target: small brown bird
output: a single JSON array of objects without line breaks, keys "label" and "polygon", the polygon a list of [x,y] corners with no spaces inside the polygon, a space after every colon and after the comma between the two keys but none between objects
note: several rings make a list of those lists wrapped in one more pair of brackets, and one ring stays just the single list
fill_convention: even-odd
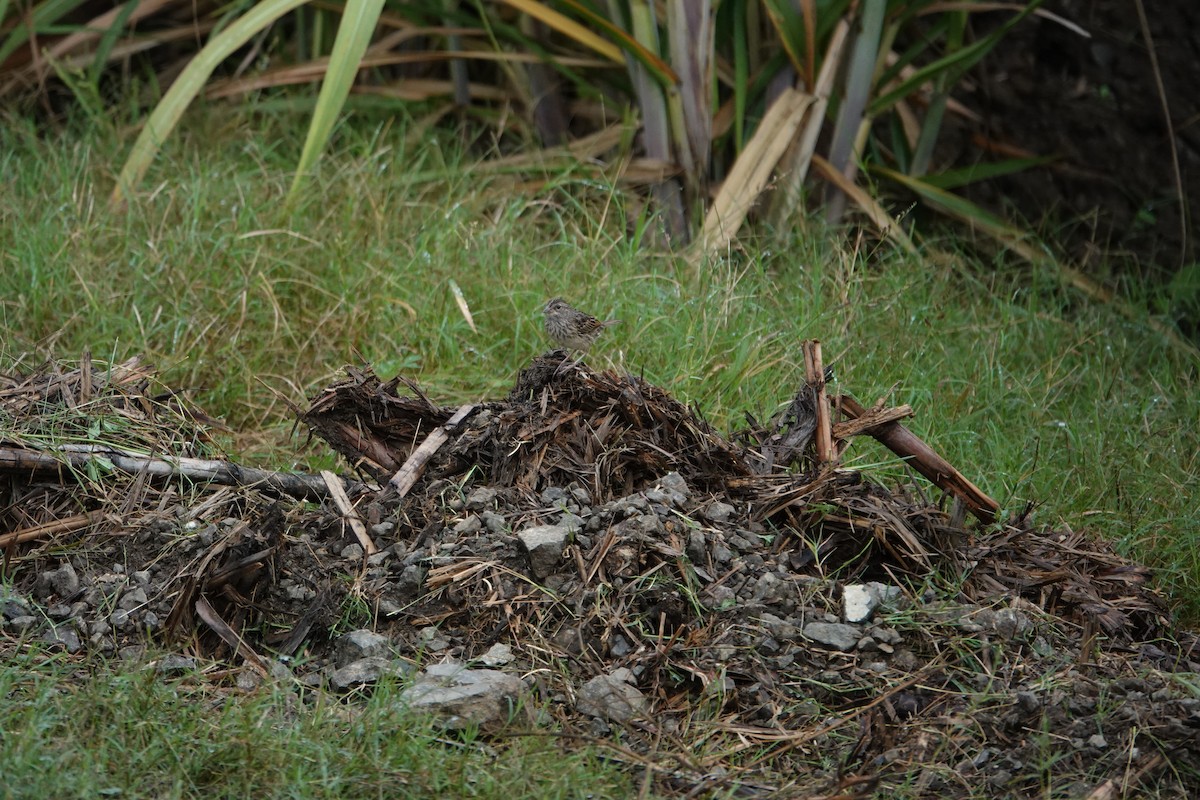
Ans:
[{"label": "small brown bird", "polygon": [[553,298],[545,304],[543,311],[546,332],[553,341],[561,347],[581,353],[573,365],[578,363],[607,327],[617,324],[619,320],[601,321],[594,317],[572,307],[560,298]]}]

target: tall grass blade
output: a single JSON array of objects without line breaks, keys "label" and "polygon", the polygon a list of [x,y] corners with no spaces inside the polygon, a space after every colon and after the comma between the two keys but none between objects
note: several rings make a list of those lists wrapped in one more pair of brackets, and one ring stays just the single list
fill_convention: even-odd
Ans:
[{"label": "tall grass blade", "polygon": [[122,207],[126,201],[128,193],[141,179],[163,143],[174,129],[187,107],[202,90],[213,70],[231,54],[281,16],[303,4],[308,0],[264,0],[211,39],[187,65],[151,114],[133,146],[130,154],[119,175],[109,201],[114,207]]},{"label": "tall grass blade", "polygon": [[576,21],[542,3],[535,0],[502,0],[507,4],[525,13],[578,43],[602,55],[617,64],[623,63],[624,59],[621,49]]},{"label": "tall grass blade", "polygon": [[1027,158],[1017,158],[994,162],[984,162],[964,167],[921,176],[922,181],[936,188],[947,191],[981,181],[1012,174],[1055,161],[1053,156],[1042,156]]},{"label": "tall grass blade", "polygon": [[813,155],[812,166],[826,180],[838,186],[845,195],[851,198],[872,221],[880,231],[910,253],[916,253],[915,246],[904,229],[870,194],[819,155]]},{"label": "tall grass blade", "polygon": [[[856,169],[854,161],[854,145],[864,121],[879,58],[879,51],[887,5],[886,0],[865,0],[857,34],[851,52],[845,87],[827,159],[832,167],[851,179]],[[833,184],[834,190],[827,195],[826,217],[834,224],[840,219],[845,203],[844,194]]]},{"label": "tall grass blade", "polygon": [[963,222],[996,238],[1012,240],[1029,238],[1000,218],[966,199],[937,187],[921,179],[880,166],[873,166],[872,172],[902,185],[909,189],[929,203]]},{"label": "tall grass blade", "polygon": [[940,75],[945,74],[949,83],[953,83],[991,51],[1016,24],[1033,12],[1041,0],[1034,0],[1030,5],[1012,16],[986,37],[949,53],[945,56],[915,70],[889,90],[881,93],[871,101],[870,113],[874,115],[882,112],[900,100],[910,96]]},{"label": "tall grass blade", "polygon": [[121,33],[125,31],[126,27],[134,13],[142,3],[133,0],[129,0],[117,9],[117,15],[110,25],[104,28],[94,56],[93,62],[88,74],[88,79],[91,84],[98,86],[103,71],[107,65],[108,59],[113,47]]},{"label": "tall grass blade", "polygon": [[[676,163],[676,154],[672,151],[671,117],[664,88],[652,78],[650,71],[630,54],[627,59],[642,117],[644,149],[648,158],[668,163]],[[665,231],[670,241],[682,244],[687,242],[690,231],[678,182],[672,178],[650,189],[659,210],[663,215]],[[631,0],[629,7],[631,33],[641,47],[652,53],[659,53],[659,35],[654,6],[647,0]]]},{"label": "tall grass blade", "polygon": [[[36,34],[44,33],[48,27],[77,8],[84,5],[84,0],[47,0],[32,8],[26,15],[27,22],[17,23],[0,46],[0,64],[4,63],[16,50]],[[4,15],[0,13],[0,22],[4,21]]]},{"label": "tall grass blade", "polygon": [[343,107],[383,8],[384,0],[348,0],[338,31],[301,156],[287,199],[289,205],[293,202],[306,176],[315,165],[326,145]]},{"label": "tall grass blade", "polygon": [[667,0],[667,31],[670,60],[680,78],[677,90],[671,92],[671,100],[678,103],[678,115],[672,107],[672,117],[679,116],[678,121],[673,120],[672,132],[675,139],[677,153],[689,187],[690,201],[695,202],[705,194],[712,139],[712,54],[714,42],[714,10],[710,0]]}]

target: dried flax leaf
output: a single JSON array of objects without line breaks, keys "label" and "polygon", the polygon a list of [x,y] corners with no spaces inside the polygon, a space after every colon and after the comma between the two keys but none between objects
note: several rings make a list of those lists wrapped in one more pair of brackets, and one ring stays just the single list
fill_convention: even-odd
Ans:
[{"label": "dried flax leaf", "polygon": [[756,131],[735,163],[707,215],[699,239],[700,249],[693,251],[694,257],[723,252],[729,248],[749,213],[767,185],[774,168],[793,141],[815,98],[798,90],[788,88],[780,95],[767,112]]}]

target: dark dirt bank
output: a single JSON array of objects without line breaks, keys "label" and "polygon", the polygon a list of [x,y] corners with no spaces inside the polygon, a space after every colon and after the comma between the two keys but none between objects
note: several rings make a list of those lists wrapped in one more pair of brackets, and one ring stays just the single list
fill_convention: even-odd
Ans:
[{"label": "dark dirt bank", "polygon": [[[1147,276],[1158,282],[1169,280],[1182,264],[1196,261],[1195,205],[1200,196],[1200,18],[1200,5],[1191,2],[1145,3],[1146,21],[1157,61],[1157,75],[1135,0],[1048,0],[1042,6],[1088,31],[1088,39],[1047,18],[1030,18],[1019,24],[975,72],[975,91],[958,98],[983,115],[982,123],[963,127],[944,155],[965,162],[1022,153],[1058,157],[1052,164],[969,187],[967,196],[997,211],[1018,214],[1046,236],[1061,242],[1072,259],[1104,277],[1106,254],[1116,255],[1115,269],[1132,277]],[[1170,146],[1173,132],[1181,172],[1183,196],[1192,204],[1190,222],[1183,222]],[[1164,96],[1169,109],[1170,127],[1163,106]]]}]

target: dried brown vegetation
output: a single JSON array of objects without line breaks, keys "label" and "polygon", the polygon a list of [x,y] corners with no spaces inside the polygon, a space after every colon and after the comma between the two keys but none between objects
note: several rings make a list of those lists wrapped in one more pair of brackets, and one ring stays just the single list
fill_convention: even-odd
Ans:
[{"label": "dried brown vegetation", "polygon": [[[1147,791],[1166,797],[1192,797],[1200,786],[1195,730],[1200,711],[1173,673],[1200,668],[1192,632],[1174,630],[1147,572],[1081,531],[1037,528],[1021,518],[972,524],[916,484],[888,489],[864,473],[837,468],[837,454],[852,444],[832,434],[829,461],[814,446],[822,423],[843,434],[885,432],[898,415],[876,408],[870,425],[833,427],[836,417],[813,414],[825,397],[819,382],[801,387],[787,413],[726,438],[662,389],[631,376],[562,368],[562,353],[535,359],[506,398],[457,409],[438,406],[407,380],[383,381],[363,367],[317,395],[303,420],[353,464],[359,479],[322,478],[344,501],[297,502],[278,484],[217,485],[180,467],[170,477],[104,463],[51,473],[20,466],[4,469],[0,543],[18,605],[45,604],[49,630],[6,613],[2,648],[47,646],[82,652],[139,646],[148,634],[167,647],[278,679],[318,687],[330,678],[339,634],[354,626],[385,633],[402,662],[474,661],[501,643],[563,742],[604,742],[614,757],[648,770],[660,791],[681,794],[732,789],[851,796],[902,786],[918,797],[1025,795],[1050,781],[1090,791]],[[6,430],[0,450],[61,456],[57,444],[21,431],[96,429],[95,420],[117,416],[138,431],[105,451],[140,448],[171,464],[205,438],[198,413],[161,395],[144,366],[97,369],[89,363],[3,378],[0,407]],[[896,586],[895,595],[865,621],[844,621],[845,587],[870,581]],[[584,701],[588,681],[615,676],[628,687],[629,713],[598,711]],[[550,560],[534,557],[519,535],[537,525],[564,530],[564,544]],[[501,732],[517,734],[529,723],[517,716]],[[352,518],[379,550],[370,556]]]}]

